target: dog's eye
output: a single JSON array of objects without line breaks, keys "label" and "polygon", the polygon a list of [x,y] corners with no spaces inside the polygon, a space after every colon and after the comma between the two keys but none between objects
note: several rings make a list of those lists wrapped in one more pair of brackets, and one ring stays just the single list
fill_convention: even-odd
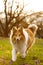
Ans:
[{"label": "dog's eye", "polygon": [[20,37],[20,34],[19,35]]},{"label": "dog's eye", "polygon": [[21,35],[19,32],[19,37]]}]

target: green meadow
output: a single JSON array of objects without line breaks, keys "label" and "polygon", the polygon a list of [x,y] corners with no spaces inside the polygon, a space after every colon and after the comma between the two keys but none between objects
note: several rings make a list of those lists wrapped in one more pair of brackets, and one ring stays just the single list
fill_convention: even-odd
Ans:
[{"label": "green meadow", "polygon": [[36,65],[36,61],[37,63],[37,65],[43,65],[43,39],[36,39],[36,41],[34,45],[28,50],[28,53],[24,59],[19,56],[21,55],[17,54],[17,60],[11,64],[10,63],[11,57],[11,53],[12,47],[8,38],[0,38],[0,65],[21,65],[25,64]]}]

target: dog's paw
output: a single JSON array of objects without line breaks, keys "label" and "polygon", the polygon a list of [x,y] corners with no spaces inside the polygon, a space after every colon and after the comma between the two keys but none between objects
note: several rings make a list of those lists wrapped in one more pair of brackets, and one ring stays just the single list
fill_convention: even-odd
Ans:
[{"label": "dog's paw", "polygon": [[24,54],[21,54],[22,59],[23,58],[27,57],[26,56],[25,52]]}]

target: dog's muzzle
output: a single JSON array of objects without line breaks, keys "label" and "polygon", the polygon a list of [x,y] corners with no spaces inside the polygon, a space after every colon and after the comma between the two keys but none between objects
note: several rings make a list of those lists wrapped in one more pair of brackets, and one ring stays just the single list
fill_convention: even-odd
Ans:
[{"label": "dog's muzzle", "polygon": [[20,40],[20,37],[18,36],[17,35],[16,40]]}]

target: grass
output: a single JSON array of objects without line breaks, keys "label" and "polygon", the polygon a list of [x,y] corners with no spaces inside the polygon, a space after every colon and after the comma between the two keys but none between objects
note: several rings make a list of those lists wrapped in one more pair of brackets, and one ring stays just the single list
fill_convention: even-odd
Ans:
[{"label": "grass", "polygon": [[[39,65],[43,65],[43,39],[36,39],[36,42],[33,46],[33,47],[28,50],[28,54],[26,55],[25,59],[23,59],[19,56],[21,55],[17,55],[17,59],[16,62],[13,62],[12,65],[24,65],[22,64],[27,63],[31,65],[35,65],[35,61],[36,59],[38,63],[39,60]],[[3,38],[1,39],[0,40],[0,65],[11,65],[9,63],[11,59],[11,52],[12,48],[10,44],[9,39],[5,38],[7,39]]]}]

